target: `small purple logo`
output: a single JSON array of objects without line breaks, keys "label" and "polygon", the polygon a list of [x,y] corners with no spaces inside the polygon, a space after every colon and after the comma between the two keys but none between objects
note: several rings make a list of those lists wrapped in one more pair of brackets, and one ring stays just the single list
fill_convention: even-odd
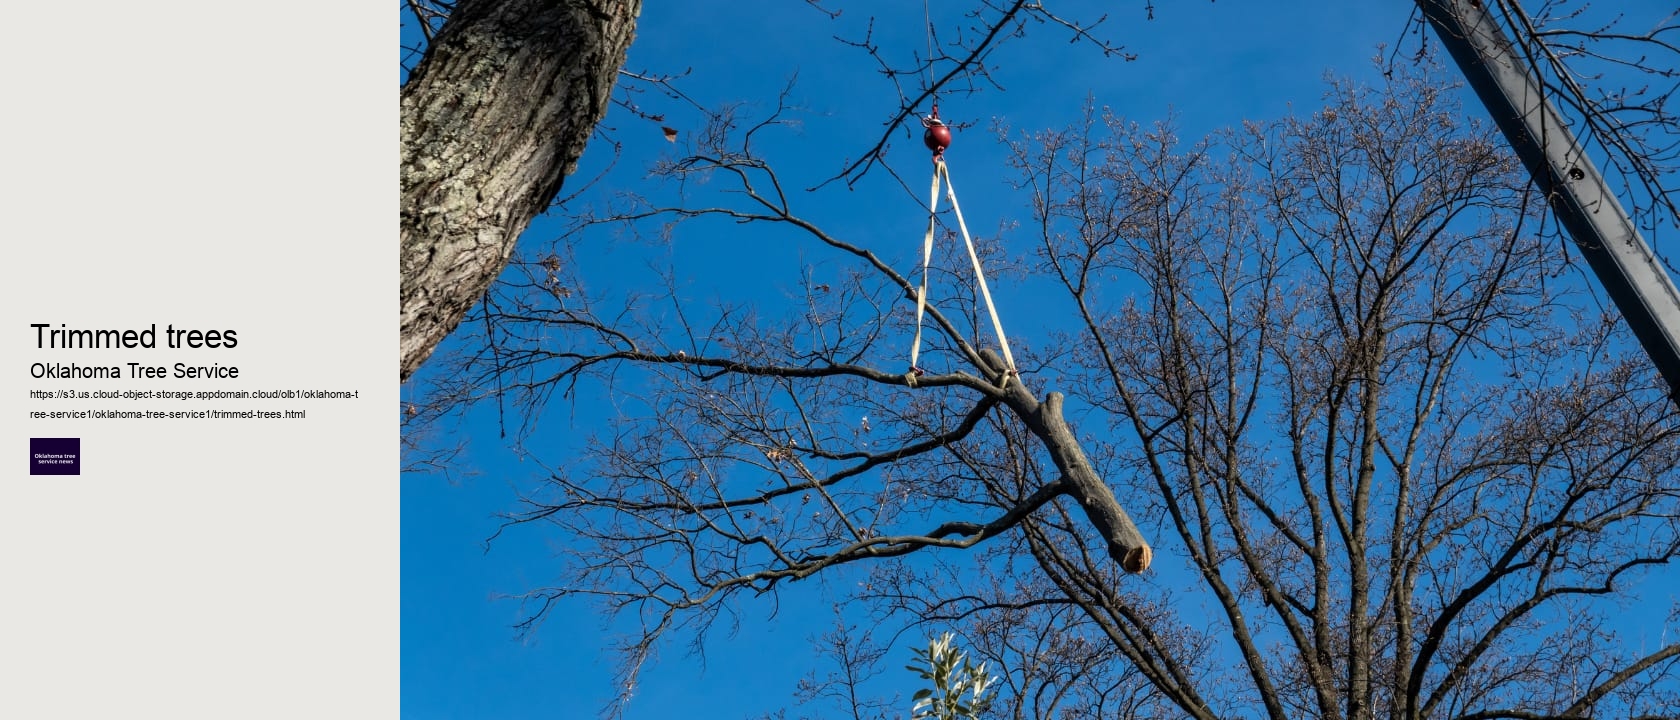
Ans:
[{"label": "small purple logo", "polygon": [[80,438],[30,438],[30,475],[80,475]]}]

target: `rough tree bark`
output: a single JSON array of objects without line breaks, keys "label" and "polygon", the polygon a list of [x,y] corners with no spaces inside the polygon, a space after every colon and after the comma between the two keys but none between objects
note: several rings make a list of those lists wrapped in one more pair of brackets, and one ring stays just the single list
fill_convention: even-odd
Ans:
[{"label": "rough tree bark", "polygon": [[641,0],[461,0],[401,90],[401,379],[406,380],[453,329],[503,268],[514,243],[530,221],[554,199],[606,109],[615,77],[624,61],[640,10]]}]

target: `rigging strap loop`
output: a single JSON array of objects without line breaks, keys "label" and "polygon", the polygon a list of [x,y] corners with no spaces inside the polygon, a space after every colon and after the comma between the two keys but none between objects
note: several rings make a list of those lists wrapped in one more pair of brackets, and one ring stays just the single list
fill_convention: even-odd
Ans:
[{"label": "rigging strap loop", "polygon": [[929,268],[934,241],[935,226],[940,183],[940,165],[936,165],[930,192],[930,215],[924,238],[923,247],[922,279],[917,295],[916,328],[910,355],[910,365],[913,376],[919,376],[922,372],[918,365],[919,353],[922,336],[923,319],[926,306]]},{"label": "rigging strap loop", "polygon": [[922,282],[917,295],[917,324],[910,357],[912,377],[920,375],[922,371],[917,365],[921,341],[923,320],[926,304],[929,267],[933,246],[940,181],[944,180],[946,195],[952,207],[972,265],[980,291],[999,343],[1009,376],[1017,374],[1015,362],[987,283],[975,246],[960,210],[947,166],[942,157],[936,156],[934,173],[929,205],[930,215],[923,245],[923,267]]}]

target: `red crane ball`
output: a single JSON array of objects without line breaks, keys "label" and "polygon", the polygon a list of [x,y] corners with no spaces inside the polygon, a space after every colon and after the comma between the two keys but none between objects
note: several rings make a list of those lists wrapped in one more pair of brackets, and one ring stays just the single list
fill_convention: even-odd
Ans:
[{"label": "red crane ball", "polygon": [[950,145],[952,141],[952,135],[950,127],[936,119],[930,119],[924,123],[927,129],[924,133],[924,144],[936,155],[941,155]]}]

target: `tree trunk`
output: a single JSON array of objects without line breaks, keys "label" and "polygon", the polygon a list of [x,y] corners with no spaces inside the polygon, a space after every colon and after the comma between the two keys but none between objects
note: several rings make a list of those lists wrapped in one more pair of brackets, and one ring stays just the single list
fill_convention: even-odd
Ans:
[{"label": "tree trunk", "polygon": [[479,299],[503,268],[520,233],[555,198],[607,107],[612,87],[634,33],[641,0],[461,0],[401,90],[401,343],[400,376],[405,381]]}]

